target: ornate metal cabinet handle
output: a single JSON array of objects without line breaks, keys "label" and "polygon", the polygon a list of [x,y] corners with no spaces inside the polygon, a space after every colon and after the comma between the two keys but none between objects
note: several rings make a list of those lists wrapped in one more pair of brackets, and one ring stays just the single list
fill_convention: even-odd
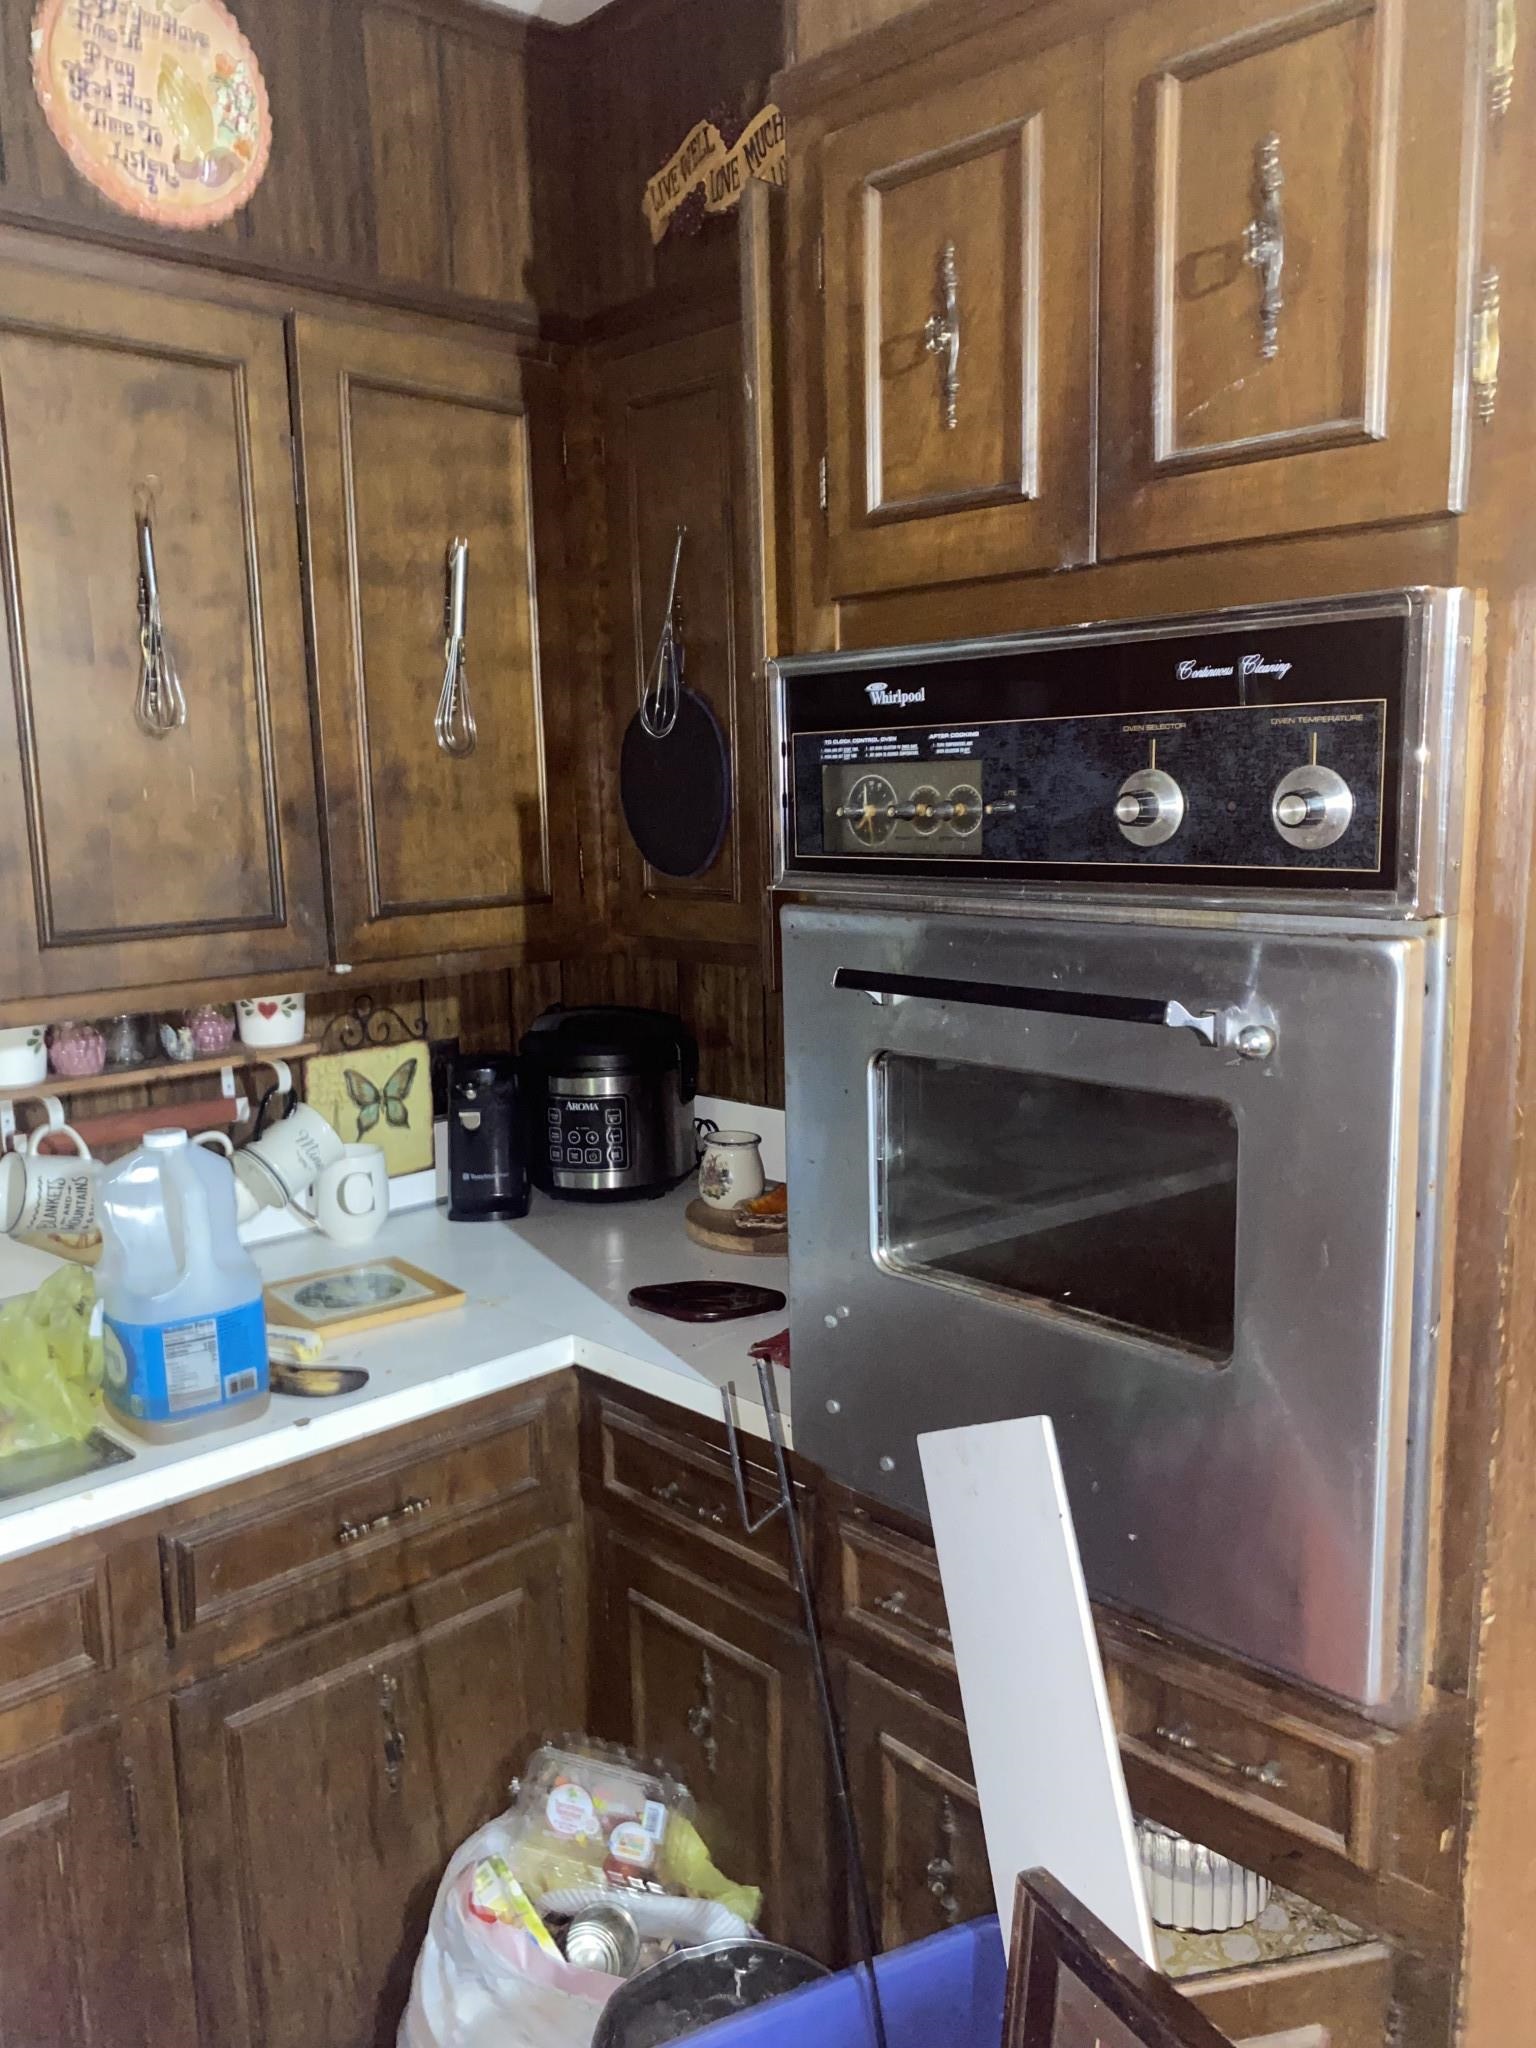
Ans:
[{"label": "ornate metal cabinet handle", "polygon": [[1518,37],[1517,0],[1494,0],[1493,42],[1488,81],[1488,101],[1490,113],[1497,118],[1506,114],[1511,104]]},{"label": "ornate metal cabinet handle", "polygon": [[1490,423],[1495,415],[1500,369],[1500,336],[1501,282],[1498,270],[1488,269],[1482,276],[1474,315],[1472,341],[1472,381],[1477,419],[1484,424]]},{"label": "ornate metal cabinet handle", "polygon": [[139,627],[141,662],[134,714],[141,731],[158,739],[187,724],[187,705],[164,628],[153,532],[154,497],[147,487],[138,494],[136,509]]},{"label": "ornate metal cabinet handle", "polygon": [[469,695],[466,650],[468,541],[461,537],[453,539],[447,553],[447,592],[445,606],[445,673],[434,724],[436,741],[441,751],[453,757],[463,757],[475,752],[478,735]]},{"label": "ornate metal cabinet handle", "polygon": [[391,1789],[399,1789],[407,1747],[406,1738],[398,1717],[399,1681],[393,1674],[384,1674],[379,1682],[379,1705],[384,1728],[383,1755],[385,1774]]},{"label": "ornate metal cabinet handle", "polygon": [[939,310],[929,318],[924,329],[925,352],[940,358],[941,389],[945,428],[952,431],[958,427],[961,336],[957,252],[955,244],[951,241],[945,243],[940,254],[938,269]]},{"label": "ornate metal cabinet handle", "polygon": [[1271,133],[1260,142],[1255,152],[1255,182],[1256,214],[1245,230],[1244,260],[1258,272],[1261,285],[1260,310],[1260,355],[1267,360],[1278,355],[1279,321],[1284,304],[1282,284],[1285,255],[1285,241],[1281,197],[1284,182],[1278,135]]},{"label": "ornate metal cabinet handle", "polygon": [[946,1648],[952,1647],[952,1636],[947,1628],[910,1610],[908,1592],[902,1588],[898,1588],[873,1603],[876,1611],[901,1621],[909,1628],[931,1636]]},{"label": "ornate metal cabinet handle", "polygon": [[686,1497],[676,1481],[651,1487],[651,1497],[659,1503],[693,1516],[696,1521],[707,1526],[724,1527],[726,1517],[723,1511],[693,1502]]},{"label": "ornate metal cabinet handle", "polygon": [[1155,1737],[1168,1746],[1190,1755],[1221,1770],[1273,1789],[1283,1789],[1286,1781],[1280,1766],[1271,1760],[1259,1764],[1241,1762],[1202,1744],[1184,1727],[1159,1724],[1154,1731]]},{"label": "ornate metal cabinet handle", "polygon": [[700,1699],[686,1714],[686,1725],[689,1733],[700,1745],[708,1772],[713,1776],[717,1769],[719,1746],[714,1730],[715,1678],[710,1654],[706,1651],[701,1654],[700,1679]]},{"label": "ornate metal cabinet handle", "polygon": [[401,1521],[413,1519],[426,1513],[432,1505],[430,1498],[413,1496],[397,1507],[360,1522],[344,1521],[338,1529],[336,1541],[343,1546],[350,1546]]}]

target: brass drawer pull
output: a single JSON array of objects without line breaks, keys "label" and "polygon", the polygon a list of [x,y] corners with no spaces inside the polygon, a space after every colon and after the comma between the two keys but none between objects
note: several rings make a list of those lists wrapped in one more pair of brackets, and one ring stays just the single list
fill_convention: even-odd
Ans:
[{"label": "brass drawer pull", "polygon": [[1186,1727],[1158,1724],[1154,1730],[1155,1738],[1168,1746],[1223,1771],[1243,1778],[1271,1789],[1283,1789],[1286,1781],[1280,1766],[1271,1760],[1258,1764],[1239,1761],[1200,1743]]},{"label": "brass drawer pull", "polygon": [[677,1482],[673,1481],[665,1484],[653,1485],[650,1490],[651,1496],[657,1503],[687,1515],[706,1526],[723,1527],[726,1519],[724,1511],[693,1502],[685,1496]]},{"label": "brass drawer pull", "polygon": [[955,1924],[960,1914],[960,1904],[952,1889],[955,1872],[952,1862],[945,1856],[936,1856],[926,1865],[925,1878],[927,1889],[949,1924]]},{"label": "brass drawer pull", "polygon": [[909,1595],[906,1589],[898,1588],[873,1603],[874,1611],[900,1621],[906,1627],[916,1632],[928,1635],[947,1649],[952,1647],[952,1634],[947,1628],[909,1609]]},{"label": "brass drawer pull", "polygon": [[389,1510],[362,1522],[343,1522],[337,1532],[337,1542],[343,1546],[350,1546],[399,1522],[416,1518],[428,1512],[432,1504],[429,1497],[412,1496],[395,1509]]}]

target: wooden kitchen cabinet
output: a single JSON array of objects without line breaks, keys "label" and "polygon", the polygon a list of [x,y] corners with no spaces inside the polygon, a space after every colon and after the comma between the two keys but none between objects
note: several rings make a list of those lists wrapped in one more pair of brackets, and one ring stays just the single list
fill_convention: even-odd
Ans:
[{"label": "wooden kitchen cabinet", "polygon": [[893,1949],[994,1910],[992,1885],[964,1725],[923,1698],[852,1661],[844,1669],[845,1736],[851,1785],[867,1879],[875,1906],[877,1935],[882,1949]]},{"label": "wooden kitchen cabinet", "polygon": [[38,2048],[45,2043],[91,2043],[93,2048],[192,2048],[197,2039],[193,2011],[169,1730],[163,1705],[126,1720],[113,1717],[0,1765],[0,2048]]},{"label": "wooden kitchen cabinet", "polygon": [[1271,0],[1170,0],[1129,11],[1106,40],[1099,456],[1101,554],[1154,552],[1461,510],[1467,468],[1471,305],[1469,8],[1460,0],[1344,0],[1321,6]]},{"label": "wooden kitchen cabinet", "polygon": [[391,2048],[436,1888],[451,1852],[478,1825],[506,1807],[508,1783],[549,1730],[577,1724],[581,1717],[579,1633],[569,1539],[559,1533],[533,1541],[349,1621],[313,1633],[180,1693],[174,1708],[194,1963],[202,2038],[223,2048]]},{"label": "wooden kitchen cabinet", "polygon": [[821,150],[827,434],[826,506],[828,578],[832,597],[1065,566],[1090,560],[1093,311],[1098,198],[1099,45],[1084,40],[1005,62],[978,51],[982,75],[935,92],[915,78],[909,99],[832,132]]},{"label": "wooden kitchen cabinet", "polygon": [[652,869],[618,819],[618,924],[625,935],[679,947],[740,948],[754,956],[761,941],[765,822],[761,756],[765,715],[751,653],[749,513],[740,329],[732,324],[612,358],[602,369],[614,660],[610,722],[614,760],[651,673],[662,624],[677,531],[686,527],[677,585],[677,628],[685,650],[685,685],[708,704],[724,735],[730,761],[731,815],[718,855],[701,874],[681,878]]},{"label": "wooden kitchen cabinet", "polygon": [[591,1691],[593,1731],[659,1760],[688,1786],[696,1802],[699,1827],[717,1866],[732,1880],[762,1886],[762,1927],[770,1937],[816,1955],[829,1954],[833,1910],[828,1864],[828,1801],[822,1737],[807,1643],[799,1631],[772,1616],[760,1589],[722,1577],[718,1556],[695,1542],[692,1556],[643,1531],[601,1526],[593,1548]]},{"label": "wooden kitchen cabinet", "polygon": [[[582,703],[566,660],[561,405],[557,372],[501,346],[450,332],[342,322],[301,314],[296,323],[307,543],[335,958],[347,966],[492,951],[569,933],[581,914],[580,818],[587,772],[575,751]],[[436,729],[444,679],[449,547],[458,537],[468,541],[467,674],[475,731],[472,750],[452,752]]]},{"label": "wooden kitchen cabinet", "polygon": [[[7,1000],[322,966],[326,943],[294,499],[284,326],[280,314],[150,290],[0,259],[0,392],[6,435],[0,498],[0,568],[17,727],[0,750],[0,975]],[[186,703],[179,728],[151,734],[135,718],[142,660],[137,519],[150,512],[165,632]]]}]

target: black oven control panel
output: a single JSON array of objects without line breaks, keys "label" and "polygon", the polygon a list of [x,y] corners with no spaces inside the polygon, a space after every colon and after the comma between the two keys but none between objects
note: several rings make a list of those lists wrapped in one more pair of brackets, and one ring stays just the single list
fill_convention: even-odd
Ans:
[{"label": "black oven control panel", "polygon": [[1324,615],[1270,610],[1110,634],[1030,639],[781,664],[784,875],[892,873],[921,877],[1134,881],[1137,876],[1226,887],[1379,890],[1397,885],[1406,773],[1417,771],[1424,618],[1409,594]]}]

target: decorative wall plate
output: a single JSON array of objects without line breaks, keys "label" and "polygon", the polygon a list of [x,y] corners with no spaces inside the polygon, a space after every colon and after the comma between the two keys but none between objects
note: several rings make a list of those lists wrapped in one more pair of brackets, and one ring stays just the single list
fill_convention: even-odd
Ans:
[{"label": "decorative wall plate", "polygon": [[266,170],[271,144],[271,115],[267,91],[255,53],[222,0],[41,0],[32,29],[33,84],[51,129],[79,173],[121,211],[169,228],[194,229],[220,223],[249,201]]}]

